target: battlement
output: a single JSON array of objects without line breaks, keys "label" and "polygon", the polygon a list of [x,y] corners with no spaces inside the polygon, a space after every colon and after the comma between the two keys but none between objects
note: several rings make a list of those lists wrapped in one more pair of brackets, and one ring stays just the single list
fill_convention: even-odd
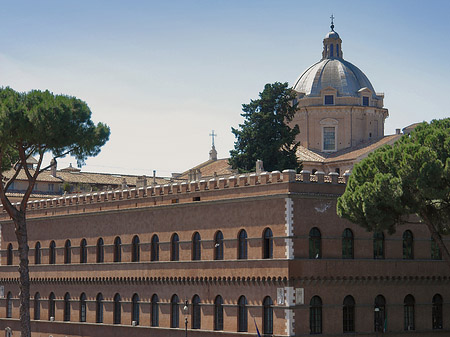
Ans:
[{"label": "battlement", "polygon": [[[159,185],[100,192],[96,193],[75,194],[61,197],[27,202],[27,217],[36,217],[90,212],[142,207],[198,201],[221,199],[230,197],[223,193],[219,195],[210,194],[203,199],[202,192],[217,192],[222,191],[231,192],[237,188],[265,185],[272,185],[281,183],[343,184],[347,182],[349,174],[345,174],[342,178],[333,172],[327,175],[323,172],[318,171],[313,176],[309,171],[303,170],[299,175],[293,170],[286,170],[282,172],[278,171],[246,174],[217,178]],[[2,205],[2,212],[0,220],[7,220],[9,217]],[[248,194],[251,195],[267,194],[267,191],[256,192]],[[12,205],[19,205],[18,202]]]}]

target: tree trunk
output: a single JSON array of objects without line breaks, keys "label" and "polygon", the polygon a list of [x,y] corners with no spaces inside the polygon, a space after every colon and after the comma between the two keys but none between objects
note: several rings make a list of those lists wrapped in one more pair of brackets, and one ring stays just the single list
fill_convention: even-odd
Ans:
[{"label": "tree trunk", "polygon": [[443,258],[447,263],[450,268],[450,255],[449,251],[447,247],[443,241],[441,236],[437,231],[434,226],[429,219],[428,216],[421,214],[421,216],[429,230],[433,239],[439,247],[440,250]]},{"label": "tree trunk", "polygon": [[19,285],[20,291],[19,297],[20,303],[20,311],[21,333],[21,337],[31,337],[30,312],[30,288],[28,258],[29,249],[27,237],[27,232],[25,212],[18,211],[17,214],[17,218],[13,218],[16,230],[15,231],[18,243],[18,248],[20,260],[18,269],[20,277]]}]

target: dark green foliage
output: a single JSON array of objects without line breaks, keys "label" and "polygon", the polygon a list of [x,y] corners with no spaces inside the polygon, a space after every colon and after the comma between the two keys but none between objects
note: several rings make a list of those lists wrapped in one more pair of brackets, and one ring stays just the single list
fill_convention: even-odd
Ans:
[{"label": "dark green foliage", "polygon": [[[409,222],[411,214],[417,216],[429,229],[434,239],[439,240],[441,235],[449,234],[450,230],[450,118],[441,120],[433,120],[430,124],[422,123],[409,135],[405,135],[392,146],[386,146],[375,151],[362,161],[354,166],[345,193],[338,199],[337,210],[338,215],[360,225],[370,231],[386,231],[393,233],[398,225]],[[438,245],[443,249],[442,241]]]},{"label": "dark green foliage", "polygon": [[300,169],[301,165],[296,157],[296,153],[299,143],[294,139],[299,132],[298,124],[291,128],[288,124],[294,116],[296,109],[296,105],[292,104],[295,98],[295,92],[288,87],[288,83],[282,83],[276,82],[272,84],[266,84],[263,91],[259,95],[259,99],[251,100],[249,104],[243,104],[243,111],[244,123],[239,125],[239,129],[231,128],[236,138],[235,149],[230,151],[231,157],[229,161],[230,165],[241,172],[245,172],[254,171],[257,159],[262,160],[266,171],[282,170],[287,169]]}]

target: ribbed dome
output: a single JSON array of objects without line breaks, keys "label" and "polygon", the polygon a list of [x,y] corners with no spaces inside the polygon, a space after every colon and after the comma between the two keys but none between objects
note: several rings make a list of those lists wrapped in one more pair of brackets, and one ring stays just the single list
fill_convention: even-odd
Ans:
[{"label": "ribbed dome", "polygon": [[298,92],[303,93],[307,96],[318,97],[322,89],[329,87],[336,88],[338,96],[344,96],[359,97],[358,92],[360,89],[366,87],[371,90],[375,97],[375,91],[369,80],[363,72],[353,64],[342,59],[332,59],[328,58],[320,61],[308,68],[297,80],[293,88]]}]

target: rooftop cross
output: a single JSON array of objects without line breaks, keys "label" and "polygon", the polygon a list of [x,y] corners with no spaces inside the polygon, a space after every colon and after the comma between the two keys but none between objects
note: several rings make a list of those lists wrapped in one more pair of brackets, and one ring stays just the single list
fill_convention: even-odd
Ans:
[{"label": "rooftop cross", "polygon": [[333,14],[330,16],[331,22],[331,26],[330,26],[333,32],[334,30],[334,18],[335,18]]},{"label": "rooftop cross", "polygon": [[212,137],[212,147],[216,146],[214,144],[214,137],[215,137],[218,135],[214,133],[214,131],[213,129],[211,134],[208,135]]}]

